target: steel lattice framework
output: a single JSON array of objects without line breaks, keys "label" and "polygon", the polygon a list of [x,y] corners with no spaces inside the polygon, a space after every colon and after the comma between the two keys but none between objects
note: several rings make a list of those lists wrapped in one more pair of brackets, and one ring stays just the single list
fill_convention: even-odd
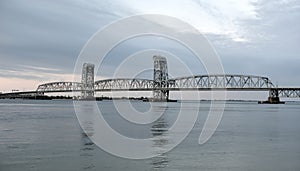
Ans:
[{"label": "steel lattice framework", "polygon": [[[186,77],[182,77],[174,79],[170,79],[168,82],[168,87],[158,88],[154,86],[154,81],[147,79],[131,79],[127,78],[113,79],[100,80],[95,82],[94,87],[94,91],[145,91],[162,90],[183,91],[200,90],[198,91],[213,90],[235,90],[240,91],[244,90],[247,91],[252,90],[257,91],[261,90],[262,91],[270,90],[274,91],[278,91],[278,95],[282,97],[300,97],[300,89],[296,88],[275,88],[271,81],[265,77],[254,76],[234,75],[200,75],[198,76]],[[38,86],[36,92],[46,93],[53,92],[61,92],[82,91],[83,87],[82,83],[76,82],[52,82],[50,83],[42,84]],[[23,92],[18,92],[14,94],[20,94]]]},{"label": "steel lattice framework", "polygon": [[95,91],[152,91],[154,83],[153,80],[143,79],[130,79],[123,78],[119,79],[109,79],[96,81],[94,85],[95,87],[94,86]]},{"label": "steel lattice framework", "polygon": [[154,81],[146,79],[114,79],[100,80],[95,82],[95,91],[127,91],[125,90],[134,91],[141,91],[164,90],[181,91],[188,90],[186,91],[193,90],[209,90],[213,89],[218,90],[218,89],[223,90],[228,89],[235,90],[233,89],[240,90],[260,90],[265,91],[275,87],[270,80],[266,77],[253,76],[237,75],[200,75],[198,76],[186,77],[182,77],[168,80],[168,83],[166,87],[159,87],[155,86]]},{"label": "steel lattice framework", "polygon": [[208,89],[208,90],[213,89],[230,89],[234,90],[234,89],[238,90],[242,89],[246,90],[257,89],[269,89],[274,87],[273,83],[266,77],[255,76],[239,75],[197,75],[199,76],[183,77],[177,78],[169,80],[169,88],[174,89],[186,90],[193,89],[203,90]]},{"label": "steel lattice framework", "polygon": [[[300,98],[300,88],[275,88],[271,81],[266,77],[253,76],[239,75],[197,75],[199,76],[183,77],[168,80],[168,86],[160,88],[154,86],[154,81],[147,79],[128,79],[124,78],[116,79],[109,79],[96,81],[94,85],[94,91],[147,91],[159,90],[182,91],[210,91],[214,90],[229,91],[270,91],[270,97]],[[53,82],[39,85],[36,91],[20,92],[15,92],[11,93],[1,94],[1,96],[11,96],[37,94],[49,93],[62,92],[79,92],[84,90],[82,83],[78,82]]]},{"label": "steel lattice framework", "polygon": [[[127,78],[113,79],[100,80],[95,82],[94,87],[94,91],[148,91],[159,90],[182,91],[191,91],[195,90],[200,91],[223,90],[234,91],[270,91],[270,96],[275,97],[300,98],[300,88],[275,88],[271,81],[266,77],[253,76],[239,75],[197,75],[199,76],[186,77],[182,77],[168,80],[168,87],[163,87],[161,88],[155,87],[153,80],[145,79],[131,79]],[[36,91],[30,91],[31,94],[35,92],[39,94],[47,93],[62,92],[73,92],[71,91],[79,92],[84,90],[82,83],[78,82],[52,82],[48,83],[39,85]],[[26,94],[28,92],[17,92],[13,93],[8,93],[12,95],[22,94]]]},{"label": "steel lattice framework", "polygon": [[169,87],[169,83],[168,80],[169,80],[168,73],[167,60],[165,57],[159,56],[153,56],[153,67],[154,65],[153,74],[154,87],[155,89],[153,91],[153,99],[156,101],[167,101],[169,97],[169,89],[166,89]]},{"label": "steel lattice framework", "polygon": [[[159,89],[166,90],[180,91],[187,90],[196,90],[225,89],[235,89],[239,90],[246,89],[244,90],[255,89],[268,90],[274,88],[274,86],[270,80],[266,77],[253,76],[235,75],[200,75],[198,76],[186,77],[182,77],[168,80],[168,84],[167,87],[162,87],[162,88],[154,86],[154,81],[147,79],[131,79],[127,78],[113,79],[100,80],[95,82],[94,87],[94,91],[127,91],[125,90],[134,91],[144,91],[161,90]],[[79,91],[83,90],[83,84],[78,82],[53,82],[44,84],[38,86],[37,92],[56,92],[75,91]],[[288,89],[283,89],[280,91],[287,95],[287,92],[282,90],[290,90]]]},{"label": "steel lattice framework", "polygon": [[300,89],[290,88],[279,88],[277,89],[278,91],[278,95],[279,97],[292,98],[299,98],[300,96]]},{"label": "steel lattice framework", "polygon": [[39,93],[52,92],[65,92],[80,91],[82,90],[83,84],[78,82],[50,82],[52,83],[48,83],[39,85],[36,91]]},{"label": "steel lattice framework", "polygon": [[94,97],[94,64],[85,63],[83,64],[82,73],[82,81],[81,79],[82,87],[81,98],[84,99],[90,99]]}]

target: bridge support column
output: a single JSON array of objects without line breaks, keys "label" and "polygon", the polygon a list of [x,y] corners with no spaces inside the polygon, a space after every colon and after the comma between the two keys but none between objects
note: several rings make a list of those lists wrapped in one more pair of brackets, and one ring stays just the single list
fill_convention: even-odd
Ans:
[{"label": "bridge support column", "polygon": [[81,99],[94,99],[94,66],[93,64],[85,63],[83,64],[82,75],[82,86]]},{"label": "bridge support column", "polygon": [[267,101],[262,102],[262,103],[267,104],[283,104],[286,102],[282,102],[280,101],[278,89],[270,89],[269,92],[269,96]]},{"label": "bridge support column", "polygon": [[168,101],[169,99],[169,90],[164,90],[164,88],[168,88],[168,74],[167,61],[165,57],[158,56],[154,56],[153,58],[154,64],[154,84],[153,97],[153,101]]},{"label": "bridge support column", "polygon": [[284,102],[281,102],[279,97],[279,93],[277,89],[272,89],[269,91],[269,95],[268,102],[272,104],[279,104]]}]

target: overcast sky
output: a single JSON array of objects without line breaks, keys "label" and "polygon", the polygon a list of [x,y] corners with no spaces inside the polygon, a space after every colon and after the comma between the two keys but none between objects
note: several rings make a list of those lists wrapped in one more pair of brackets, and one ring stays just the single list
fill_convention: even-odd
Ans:
[{"label": "overcast sky", "polygon": [[[8,91],[12,89],[29,90],[35,89],[38,84],[50,81],[57,81],[70,80],[72,75],[76,60],[83,46],[94,33],[110,23],[122,18],[138,14],[161,14],[175,17],[187,22],[206,35],[220,56],[226,73],[260,75],[269,77],[273,82],[283,86],[300,86],[300,55],[300,21],[300,0],[183,0],[138,0],[105,0],[92,0],[88,1],[82,0],[0,0],[0,91]],[[123,54],[131,55],[135,50],[134,44],[125,43],[109,55],[116,56]],[[172,43],[165,40],[167,45],[179,54],[183,52]],[[147,37],[145,41],[152,42],[151,38]],[[199,75],[204,74],[202,69],[199,69]],[[151,49],[151,42],[145,47]],[[107,77],[104,71],[102,77]],[[144,40],[135,40],[139,42]]]}]

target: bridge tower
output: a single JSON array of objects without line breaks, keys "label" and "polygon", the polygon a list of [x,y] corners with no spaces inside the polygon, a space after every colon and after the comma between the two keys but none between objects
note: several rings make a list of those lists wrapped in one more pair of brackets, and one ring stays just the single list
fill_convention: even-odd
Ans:
[{"label": "bridge tower", "polygon": [[82,73],[82,77],[81,81],[82,85],[81,99],[93,99],[94,97],[94,64],[85,63],[83,64]]},{"label": "bridge tower", "polygon": [[167,61],[165,57],[159,56],[153,56],[154,66],[154,79],[153,77],[154,82],[154,86],[153,86],[155,90],[153,92],[153,101],[168,101],[169,97],[169,90],[162,90],[162,88],[168,88],[168,74]]}]

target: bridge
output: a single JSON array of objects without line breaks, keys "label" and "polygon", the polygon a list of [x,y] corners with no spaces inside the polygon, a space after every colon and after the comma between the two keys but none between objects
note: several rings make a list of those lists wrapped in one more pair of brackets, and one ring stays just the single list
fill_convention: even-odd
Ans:
[{"label": "bridge", "polygon": [[291,88],[275,87],[269,78],[265,77],[248,75],[198,75],[185,77],[173,78],[168,77],[167,61],[166,58],[159,56],[153,56],[154,66],[154,71],[153,80],[148,79],[128,78],[117,78],[94,81],[94,64],[84,64],[82,71],[82,78],[81,82],[52,82],[39,85],[36,90],[24,92],[15,92],[3,94],[0,94],[0,97],[17,97],[38,95],[42,95],[46,93],[80,92],[81,92],[81,99],[93,99],[95,92],[129,91],[153,91],[153,101],[169,101],[169,91],[269,91],[269,97],[267,103],[280,103],[280,97],[291,98],[300,98],[300,88]]}]

